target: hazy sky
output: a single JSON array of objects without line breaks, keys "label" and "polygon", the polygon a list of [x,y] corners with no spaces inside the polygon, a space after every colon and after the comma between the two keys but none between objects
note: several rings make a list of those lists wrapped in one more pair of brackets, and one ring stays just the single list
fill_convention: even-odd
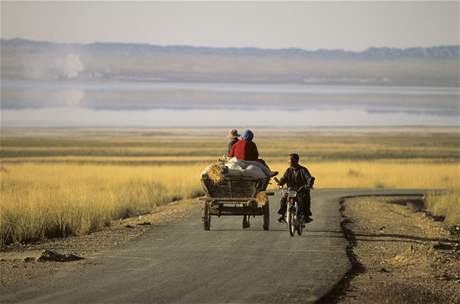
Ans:
[{"label": "hazy sky", "polygon": [[215,2],[87,2],[80,1],[50,2],[9,2],[1,1],[1,38],[17,37],[58,42],[138,42],[164,45],[179,44],[222,47],[227,46],[239,47],[248,46],[275,48],[300,47],[306,49],[329,48],[341,48],[353,50],[362,50],[372,46],[406,47],[459,44],[459,1],[410,2],[377,1],[369,2]]}]

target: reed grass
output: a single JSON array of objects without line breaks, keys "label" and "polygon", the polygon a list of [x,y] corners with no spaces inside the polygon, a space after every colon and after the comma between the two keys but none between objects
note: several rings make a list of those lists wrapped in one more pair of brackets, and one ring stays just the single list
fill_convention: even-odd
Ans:
[{"label": "reed grass", "polygon": [[[0,154],[0,243],[25,242],[51,237],[90,233],[110,224],[112,220],[147,212],[156,206],[182,198],[193,197],[201,191],[200,174],[203,169],[225,153],[226,146],[225,131],[204,130],[119,130],[10,129],[2,130]],[[315,188],[383,188],[452,189],[459,185],[460,160],[458,131],[435,129],[431,130],[401,131],[335,131],[301,130],[256,132],[256,139],[261,155],[273,169],[283,173],[287,166],[285,159],[290,152],[300,153],[301,161],[316,178]],[[444,196],[436,196],[429,199],[429,206],[435,213],[444,214],[449,223],[458,222],[458,192]]]},{"label": "reed grass", "polygon": [[448,225],[460,225],[460,188],[452,188],[445,192],[433,192],[427,195],[426,201],[427,209],[430,210],[433,215],[445,217],[444,222]]},{"label": "reed grass", "polygon": [[33,241],[45,238],[89,233],[109,225],[111,220],[131,216],[150,211],[156,206],[175,200],[195,196],[200,193],[200,183],[198,175],[203,166],[136,166],[60,165],[21,164],[3,167],[0,182],[0,243]]}]

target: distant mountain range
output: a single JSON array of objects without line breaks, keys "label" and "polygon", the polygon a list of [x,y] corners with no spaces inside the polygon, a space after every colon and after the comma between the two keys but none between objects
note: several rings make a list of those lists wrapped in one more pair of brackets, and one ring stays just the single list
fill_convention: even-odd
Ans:
[{"label": "distant mountain range", "polygon": [[222,48],[189,46],[185,45],[163,46],[149,44],[127,43],[92,43],[88,44],[66,43],[56,43],[16,38],[12,39],[0,39],[1,53],[1,73],[3,79],[62,80],[71,79],[88,80],[101,79],[106,80],[208,82],[318,83],[339,84],[410,85],[435,85],[458,86],[459,76],[460,45],[407,48],[403,49],[382,47],[373,47],[361,52],[322,49],[316,50],[306,50],[298,48],[276,49],[267,49],[247,47],[241,48]]},{"label": "distant mountain range", "polygon": [[399,59],[403,58],[424,59],[459,59],[460,55],[460,45],[451,45],[427,47],[398,48],[380,47],[371,47],[366,50],[357,52],[340,49],[329,49],[307,50],[299,48],[273,49],[269,49],[250,47],[228,47],[224,48],[214,47],[201,47],[185,45],[181,45],[163,46],[151,44],[129,43],[101,43],[99,42],[87,44],[70,43],[57,43],[42,41],[36,41],[19,38],[12,39],[0,39],[2,48],[24,48],[30,50],[34,48],[39,49],[55,48],[57,46],[64,48],[78,49],[90,51],[103,51],[116,50],[124,52],[129,52],[145,54],[150,53],[162,53],[196,55],[213,55],[236,56],[263,56],[326,59],[365,59],[369,60],[382,59]]}]

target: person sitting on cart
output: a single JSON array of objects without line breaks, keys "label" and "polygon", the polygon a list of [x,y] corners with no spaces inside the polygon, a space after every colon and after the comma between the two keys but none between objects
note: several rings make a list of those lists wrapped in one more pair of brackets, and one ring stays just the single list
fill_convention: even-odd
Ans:
[{"label": "person sitting on cart", "polygon": [[233,145],[240,140],[237,138],[240,137],[240,136],[237,129],[233,129],[228,131],[227,137],[229,140],[227,152],[227,154],[229,154],[231,150]]},{"label": "person sitting on cart", "polygon": [[[299,154],[293,153],[289,155],[289,166],[279,181],[278,184],[280,188],[286,183],[289,189],[297,191],[302,188],[297,194],[297,198],[299,202],[300,211],[303,213],[305,223],[311,222],[313,219],[311,218],[312,214],[310,207],[311,200],[310,195],[310,189],[313,185],[314,179],[307,168],[304,167],[299,164]],[[285,216],[287,209],[287,193],[284,194],[280,201],[280,208],[278,212],[281,216],[278,220],[280,222],[285,222]]]},{"label": "person sitting on cart", "polygon": [[263,159],[259,159],[259,155],[258,150],[256,145],[253,141],[254,135],[251,130],[247,130],[243,132],[240,140],[233,144],[228,154],[229,157],[235,157],[239,160],[248,161],[256,161],[262,164],[265,168],[266,174],[270,177],[276,176],[279,173],[276,171],[271,171],[269,167]]}]

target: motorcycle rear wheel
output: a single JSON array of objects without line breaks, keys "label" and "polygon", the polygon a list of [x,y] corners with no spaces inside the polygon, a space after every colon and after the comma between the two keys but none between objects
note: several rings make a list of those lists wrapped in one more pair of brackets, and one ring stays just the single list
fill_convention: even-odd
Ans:
[{"label": "motorcycle rear wheel", "polygon": [[292,237],[293,237],[296,229],[295,226],[294,222],[293,213],[290,211],[288,211],[287,221],[288,223],[289,232],[291,236]]},{"label": "motorcycle rear wheel", "polygon": [[297,230],[297,233],[299,236],[303,234],[302,233],[303,229],[301,225],[299,225],[296,230]]}]

